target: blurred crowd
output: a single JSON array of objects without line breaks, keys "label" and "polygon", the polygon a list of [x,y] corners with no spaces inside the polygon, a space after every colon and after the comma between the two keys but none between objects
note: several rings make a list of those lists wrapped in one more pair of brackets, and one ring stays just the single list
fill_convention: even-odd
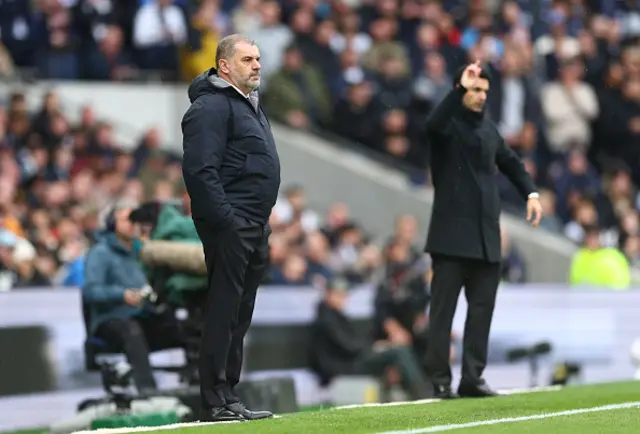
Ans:
[{"label": "blurred crowd", "polygon": [[[104,222],[104,215],[116,200],[128,199],[140,203],[151,200],[166,202],[177,199],[185,201],[187,214],[189,207],[183,184],[179,157],[161,150],[162,137],[157,129],[148,130],[133,149],[126,151],[117,140],[112,125],[98,119],[90,106],[82,107],[77,114],[65,109],[54,92],[45,93],[41,106],[35,111],[29,110],[24,93],[14,93],[5,101],[0,100],[0,291],[18,287],[82,284],[84,256]],[[394,237],[390,240],[381,240],[369,236],[361,225],[351,219],[347,204],[337,203],[329,208],[324,216],[308,207],[306,194],[301,186],[286,187],[272,214],[271,262],[272,268],[265,283],[281,285],[320,285],[338,275],[346,277],[352,284],[371,283],[409,268],[422,259],[417,219],[409,215],[399,217]],[[522,281],[523,265],[516,252],[516,261],[506,261],[505,280]]]},{"label": "blurred crowd", "polygon": [[[420,222],[414,215],[404,214],[398,215],[390,238],[381,238],[375,234],[368,233],[365,227],[351,218],[348,205],[339,202],[332,204],[324,216],[308,208],[305,191],[299,186],[288,186],[274,208],[270,222],[273,232],[270,242],[272,268],[266,283],[278,285],[309,285],[320,287],[337,278],[346,279],[351,286],[364,283],[403,286],[417,280],[428,286],[431,278],[431,268],[428,256],[423,254],[424,240],[420,235]],[[503,248],[502,278],[504,282],[521,283],[527,280],[526,265],[519,250],[511,244],[508,234],[503,230],[502,238]]]},{"label": "blurred crowd", "polygon": [[[618,246],[632,264],[640,261],[639,181],[640,176],[640,0],[514,0],[503,2],[492,0],[138,0],[0,0],[0,77],[30,71],[38,78],[121,81],[150,79],[187,81],[213,65],[218,39],[228,34],[241,31],[257,41],[262,51],[263,103],[272,118],[296,128],[332,134],[349,139],[403,167],[410,167],[414,182],[428,184],[429,147],[421,133],[422,121],[451,88],[451,76],[463,63],[479,59],[492,76],[487,112],[538,182],[545,211],[544,228],[585,245],[585,233],[599,233],[596,245],[590,236],[589,248]],[[26,256],[38,258],[23,270],[25,283],[61,281],[61,266],[81,256],[102,209],[118,193],[142,198],[182,197],[179,159],[160,151],[161,137],[156,129],[146,133],[133,153],[123,152],[114,139],[113,126],[97,119],[91,106],[76,114],[63,111],[55,94],[47,95],[39,112],[27,113],[25,95],[13,94],[0,109],[0,221],[32,245],[21,249]],[[370,281],[375,266],[386,262],[393,243],[373,244],[363,228],[349,219],[347,206],[336,203],[323,218],[302,206],[304,194],[292,186],[274,209],[271,282],[306,282],[338,272],[348,274],[353,282]],[[526,281],[525,265],[505,233],[505,280]],[[524,203],[510,183],[499,174],[504,208],[522,214]]]},{"label": "blurred crowd", "polygon": [[[103,222],[104,214],[116,199],[126,197],[139,202],[149,198],[165,201],[183,195],[180,159],[160,150],[161,138],[158,130],[152,129],[145,134],[132,152],[125,152],[115,138],[113,126],[97,119],[91,106],[82,107],[80,114],[64,110],[55,92],[46,94],[40,107],[35,113],[28,109],[24,93],[13,93],[7,101],[0,101],[0,251],[0,272],[13,272],[13,286],[38,286],[54,284],[78,284],[82,278],[83,256]],[[8,257],[7,250],[12,249],[12,256]]]}]

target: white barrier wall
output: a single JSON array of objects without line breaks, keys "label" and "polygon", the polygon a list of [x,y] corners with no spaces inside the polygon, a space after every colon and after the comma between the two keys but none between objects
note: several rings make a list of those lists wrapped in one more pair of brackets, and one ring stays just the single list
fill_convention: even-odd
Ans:
[{"label": "white barrier wall", "polygon": [[[640,289],[624,292],[573,290],[561,285],[532,285],[514,286],[506,285],[500,289],[491,336],[490,362],[485,377],[496,388],[528,387],[529,378],[526,364],[507,365],[503,361],[505,352],[514,346],[532,344],[541,340],[550,341],[553,351],[543,364],[541,382],[547,383],[554,362],[569,360],[583,364],[583,381],[590,382],[626,380],[633,378],[635,367],[629,356],[630,343],[640,336]],[[21,290],[0,294],[0,342],[5,342],[14,330],[45,329],[44,346],[34,346],[16,340],[0,349],[0,377],[6,379],[27,378],[23,368],[7,371],[9,357],[18,357],[23,360],[42,359],[43,351],[53,376],[50,392],[27,395],[0,396],[0,431],[44,425],[73,415],[77,404],[83,399],[101,396],[99,375],[85,373],[82,346],[85,336],[80,309],[80,292],[73,287],[49,290]],[[254,327],[278,325],[296,327],[312,322],[320,295],[314,288],[269,288],[260,289],[254,319]],[[372,314],[373,288],[364,286],[352,290],[347,309],[347,314],[355,319],[369,318]],[[299,403],[312,404],[318,395],[313,375],[303,371],[285,371],[271,374],[294,377]],[[465,302],[462,296],[453,329],[461,334],[464,326]],[[156,362],[165,362],[183,356],[174,352],[153,355]],[[160,384],[168,388],[176,384],[175,377],[160,378]]]}]

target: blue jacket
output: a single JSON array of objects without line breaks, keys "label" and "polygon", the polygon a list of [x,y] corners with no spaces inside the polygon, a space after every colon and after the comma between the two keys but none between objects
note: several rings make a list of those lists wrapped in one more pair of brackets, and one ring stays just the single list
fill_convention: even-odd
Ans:
[{"label": "blue jacket", "polygon": [[83,303],[89,307],[90,313],[90,319],[89,323],[90,333],[94,333],[100,323],[113,318],[129,318],[142,314],[142,309],[128,305],[124,301],[123,296],[126,289],[142,289],[147,283],[147,279],[133,252],[125,247],[111,232],[100,236],[98,243],[87,253],[84,270],[84,282],[82,289]]}]

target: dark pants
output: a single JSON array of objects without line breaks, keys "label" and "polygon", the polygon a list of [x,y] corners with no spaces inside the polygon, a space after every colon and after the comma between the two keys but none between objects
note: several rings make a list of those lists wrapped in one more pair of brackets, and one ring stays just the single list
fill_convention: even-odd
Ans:
[{"label": "dark pants", "polygon": [[96,328],[95,336],[107,342],[109,346],[124,353],[133,370],[133,380],[139,392],[157,389],[149,359],[150,352],[171,348],[182,348],[185,344],[185,339],[172,313],[168,311],[164,314],[138,318],[115,318],[102,323]]},{"label": "dark pants", "polygon": [[269,233],[264,225],[250,221],[242,217],[236,217],[231,227],[220,231],[212,231],[203,221],[195,221],[197,231],[203,243],[208,274],[209,290],[201,340],[199,370],[200,375],[202,404],[206,408],[222,406],[239,400],[233,391],[240,379],[243,355],[243,340],[250,326],[258,287],[267,270],[269,256],[268,239]]},{"label": "dark pants", "polygon": [[500,277],[500,264],[477,260],[433,255],[433,276],[431,291],[429,342],[426,361],[427,373],[431,382],[438,385],[450,385],[452,380],[449,362],[452,325],[461,289],[464,285],[468,308],[465,325],[463,345],[462,382],[476,385],[481,383],[483,372],[486,367],[490,329]]},{"label": "dark pants", "polygon": [[373,351],[369,350],[364,352],[358,358],[355,364],[354,370],[356,374],[364,374],[378,376],[383,375],[386,368],[390,366],[396,367],[399,371],[401,376],[403,388],[412,399],[420,399],[425,397],[427,390],[425,378],[422,373],[422,369],[414,351],[411,347],[397,347],[379,351]]}]

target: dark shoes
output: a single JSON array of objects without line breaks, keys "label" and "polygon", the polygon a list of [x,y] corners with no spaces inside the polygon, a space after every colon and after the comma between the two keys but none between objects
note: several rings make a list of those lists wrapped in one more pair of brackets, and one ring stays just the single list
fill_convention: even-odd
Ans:
[{"label": "dark shoes", "polygon": [[461,397],[474,398],[492,397],[499,396],[499,393],[490,388],[486,383],[476,384],[461,381],[458,389],[458,393]]},{"label": "dark shoes", "polygon": [[447,400],[445,399],[455,399],[459,398],[458,394],[452,391],[451,386],[447,385],[442,385],[432,384],[433,389],[432,398]]},{"label": "dark shoes", "polygon": [[206,409],[201,412],[200,422],[218,422],[241,421],[249,421],[269,418],[273,417],[273,413],[266,411],[252,411],[247,409],[244,404],[238,402],[228,404],[222,407],[215,407],[210,409]]},{"label": "dark shoes", "polygon": [[483,382],[479,384],[470,383],[470,382],[461,381],[457,393],[453,392],[451,386],[447,385],[442,385],[432,384],[432,390],[433,390],[431,395],[433,398],[447,400],[447,399],[468,398],[478,398],[500,396],[497,392],[491,389],[487,384]]}]

